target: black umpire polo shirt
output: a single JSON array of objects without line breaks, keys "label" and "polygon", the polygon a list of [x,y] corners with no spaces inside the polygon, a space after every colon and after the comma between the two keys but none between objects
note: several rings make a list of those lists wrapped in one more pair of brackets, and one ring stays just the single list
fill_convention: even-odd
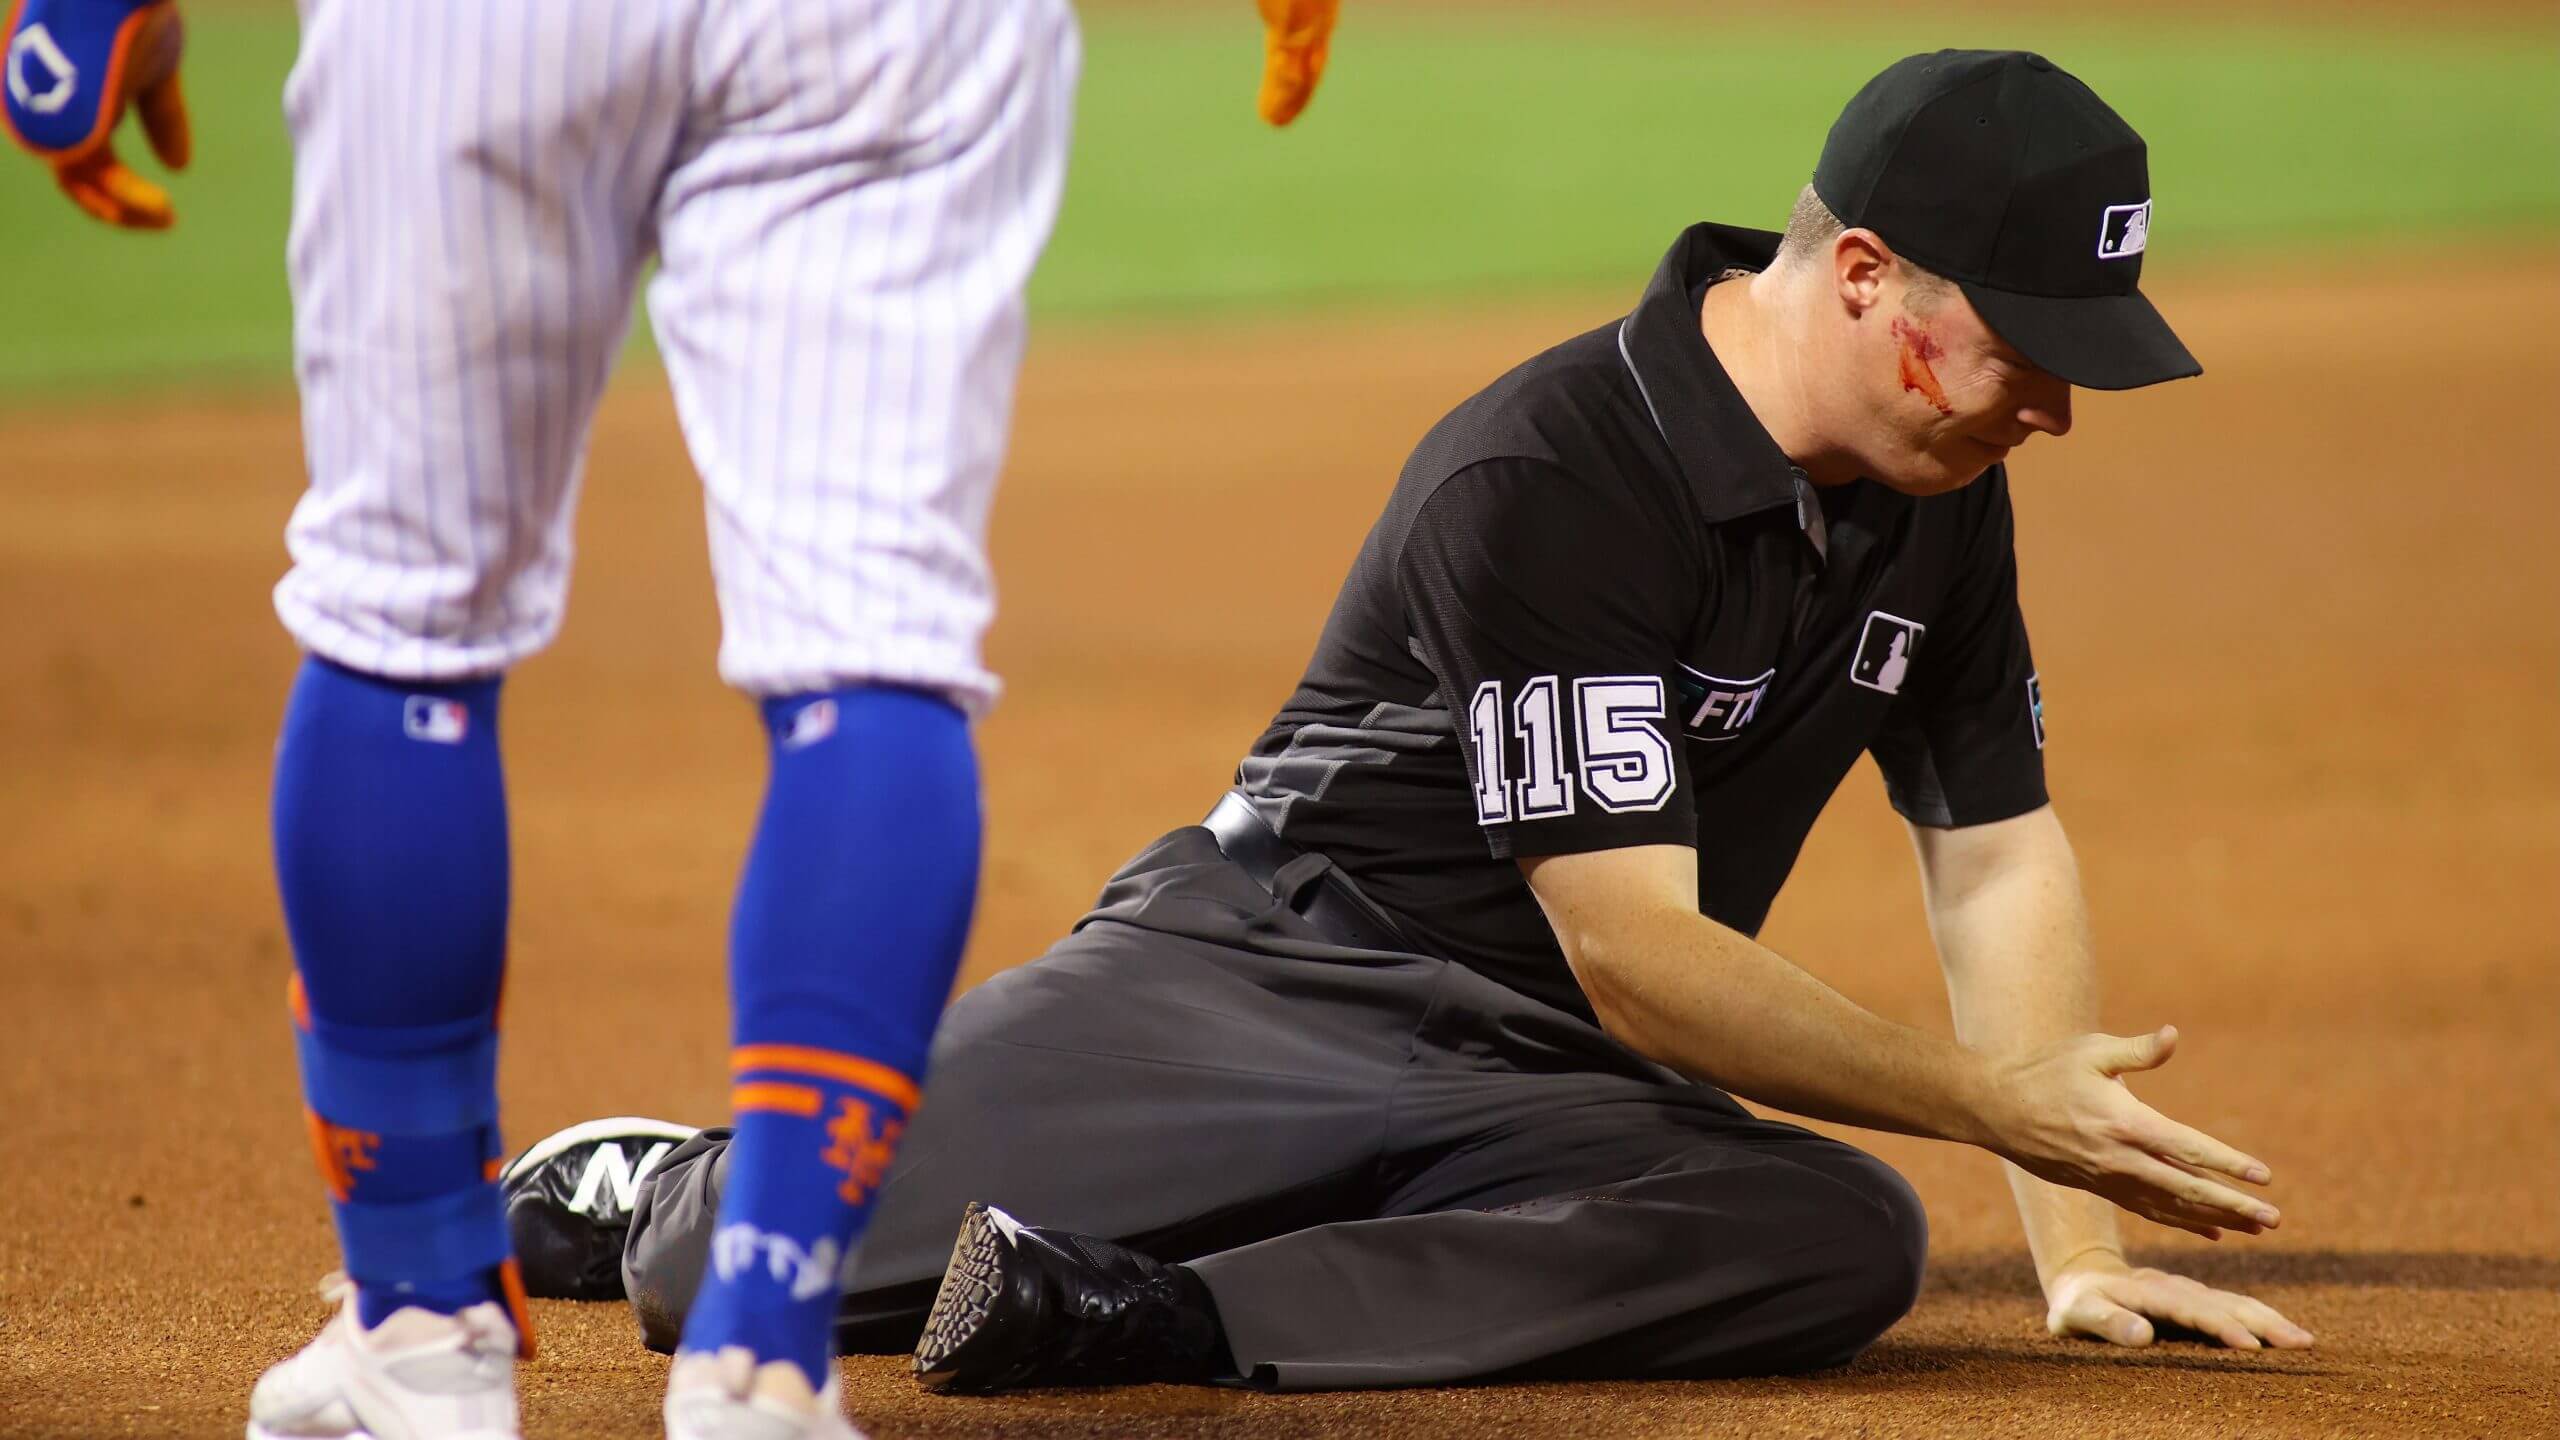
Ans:
[{"label": "black umpire polo shirt", "polygon": [[1286,840],[1327,855],[1420,946],[1573,1013],[1593,1015],[1515,859],[1661,843],[1695,846],[1703,913],[1745,934],[1756,934],[1820,810],[1863,750],[1875,754],[1895,808],[1922,826],[1967,826],[2021,814],[2045,804],[2041,702],[2016,591],[2010,499],[2003,467],[1950,494],[1914,499],[1867,480],[1817,490],[1789,463],[1731,383],[1699,329],[1704,289],[1730,273],[1767,266],[1779,236],[1703,223],[1681,234],[1632,314],[1538,355],[1455,408],[1415,448],[1341,592],[1300,686],[1238,769],[1239,788]]}]

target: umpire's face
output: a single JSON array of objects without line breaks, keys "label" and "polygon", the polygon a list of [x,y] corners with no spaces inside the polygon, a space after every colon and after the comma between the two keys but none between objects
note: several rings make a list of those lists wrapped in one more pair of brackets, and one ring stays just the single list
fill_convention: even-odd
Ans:
[{"label": "umpire's face", "polygon": [[1854,329],[1849,364],[1871,420],[1860,448],[1869,474],[1894,489],[1924,496],[1969,484],[2038,432],[2060,437],[2071,425],[2071,385],[2033,365],[1991,330],[1957,287],[1920,276],[1896,258],[1880,266]]}]

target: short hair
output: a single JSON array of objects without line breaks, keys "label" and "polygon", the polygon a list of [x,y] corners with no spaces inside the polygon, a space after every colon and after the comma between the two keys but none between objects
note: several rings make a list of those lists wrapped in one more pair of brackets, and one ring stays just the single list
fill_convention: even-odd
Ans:
[{"label": "short hair", "polygon": [[[1813,263],[1827,254],[1832,244],[1848,227],[1825,203],[1811,184],[1803,186],[1791,211],[1772,268],[1782,268]],[[1951,281],[1904,256],[1896,255],[1909,272],[1909,301],[1911,309],[1924,313],[1938,305],[1955,288]]]}]

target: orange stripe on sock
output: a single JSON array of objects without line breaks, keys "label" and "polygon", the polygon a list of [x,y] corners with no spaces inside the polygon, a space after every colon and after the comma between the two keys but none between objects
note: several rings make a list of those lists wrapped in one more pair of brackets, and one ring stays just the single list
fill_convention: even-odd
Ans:
[{"label": "orange stripe on sock", "polygon": [[886,1066],[863,1058],[820,1048],[789,1045],[749,1045],[733,1049],[732,1068],[736,1074],[762,1070],[793,1071],[850,1084],[887,1099],[912,1113],[920,1101],[920,1091],[913,1080]]},{"label": "orange stripe on sock", "polygon": [[306,993],[298,970],[289,975],[288,988],[288,1008],[294,1023],[298,1029],[308,1032],[312,1029],[312,1019]]},{"label": "orange stripe on sock", "polygon": [[731,1102],[732,1112],[769,1111],[814,1118],[822,1109],[823,1097],[818,1090],[809,1086],[777,1082],[747,1082],[732,1087]]}]

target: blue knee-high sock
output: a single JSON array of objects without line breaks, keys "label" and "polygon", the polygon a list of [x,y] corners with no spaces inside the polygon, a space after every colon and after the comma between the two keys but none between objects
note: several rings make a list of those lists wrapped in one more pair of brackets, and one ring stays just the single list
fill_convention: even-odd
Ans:
[{"label": "blue knee-high sock", "polygon": [[789,1360],[823,1385],[846,1251],[860,1231],[915,1100],[933,1029],[957,969],[975,896],[980,834],[978,775],[965,716],[941,698],[870,686],[764,702],[772,755],[771,781],[732,923],[733,1105],[738,1126],[709,1267],[679,1348],[694,1352],[743,1345],[762,1361]]},{"label": "blue knee-high sock", "polygon": [[405,1304],[448,1312],[498,1296],[508,1248],[502,1203],[490,1169],[499,1153],[495,1083],[496,1015],[504,970],[509,858],[497,725],[498,679],[436,685],[376,679],[315,658],[306,662],[294,687],[278,749],[271,821],[279,886],[297,969],[292,1006],[314,1148],[331,1195],[346,1268],[357,1283],[359,1316],[369,1327]]}]

